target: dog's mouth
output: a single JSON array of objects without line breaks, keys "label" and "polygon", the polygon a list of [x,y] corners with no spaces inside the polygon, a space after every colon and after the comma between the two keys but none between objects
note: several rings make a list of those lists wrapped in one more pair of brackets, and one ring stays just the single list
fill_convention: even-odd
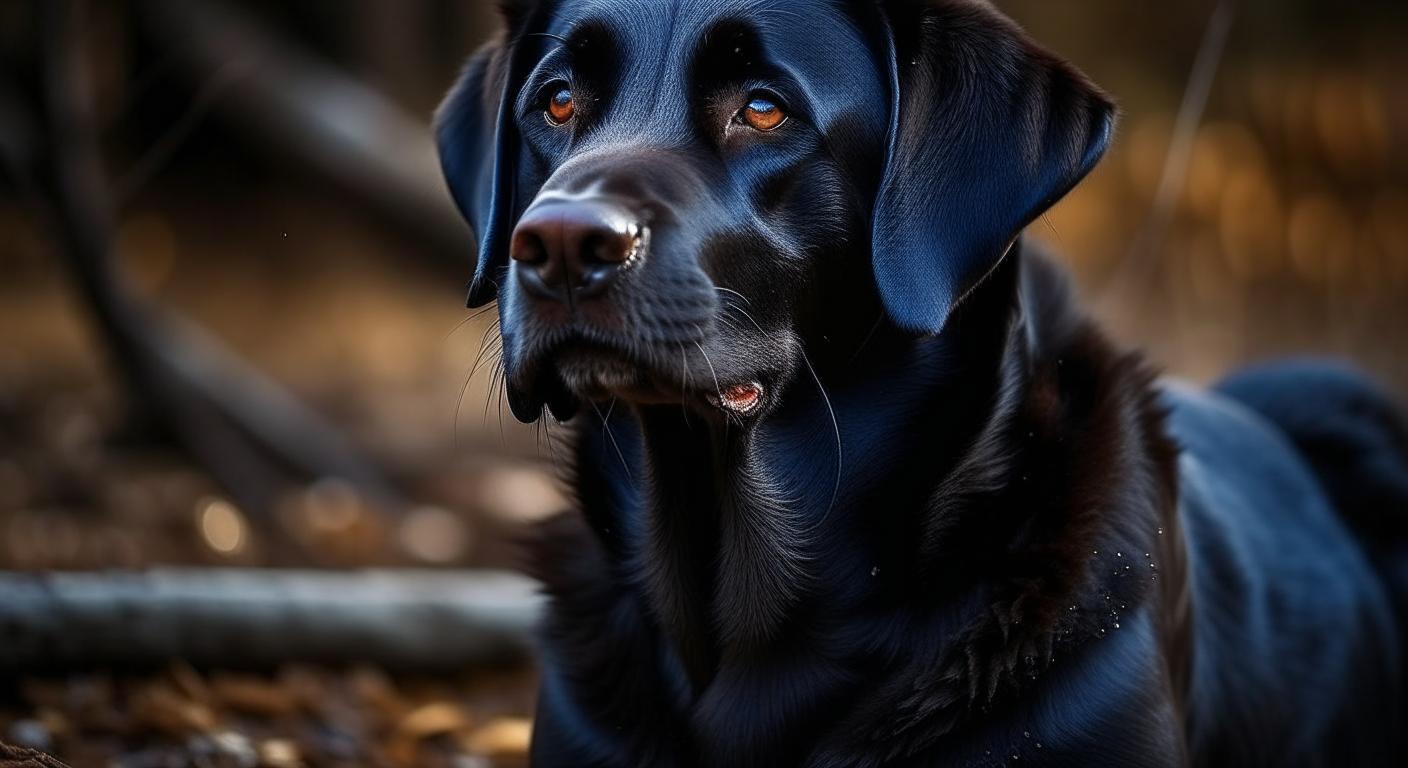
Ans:
[{"label": "dog's mouth", "polygon": [[521,421],[532,421],[539,417],[545,406],[558,420],[567,420],[577,413],[583,402],[592,403],[614,399],[638,405],[682,404],[739,417],[756,416],[764,407],[769,389],[763,375],[737,375],[718,370],[703,345],[683,345],[676,348],[673,360],[648,350],[635,350],[619,345],[570,337],[520,362],[508,382],[510,404]]}]

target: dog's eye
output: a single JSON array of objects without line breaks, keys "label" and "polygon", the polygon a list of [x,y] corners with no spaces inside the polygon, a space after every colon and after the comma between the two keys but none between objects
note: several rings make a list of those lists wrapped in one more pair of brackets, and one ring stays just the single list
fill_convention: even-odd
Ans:
[{"label": "dog's eye", "polygon": [[570,88],[562,87],[555,91],[548,101],[545,111],[545,118],[551,125],[560,126],[570,121],[575,113],[575,106],[573,94]]},{"label": "dog's eye", "polygon": [[753,98],[739,113],[739,120],[753,129],[764,132],[773,130],[780,126],[786,119],[786,113],[777,103],[766,97],[758,96]]}]

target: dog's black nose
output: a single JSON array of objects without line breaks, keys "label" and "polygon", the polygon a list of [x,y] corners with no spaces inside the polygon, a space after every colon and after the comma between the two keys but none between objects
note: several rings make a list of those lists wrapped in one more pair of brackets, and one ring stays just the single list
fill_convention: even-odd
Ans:
[{"label": "dog's black nose", "polygon": [[601,294],[619,274],[641,257],[646,230],[627,208],[608,199],[588,200],[548,200],[533,205],[523,216],[514,232],[510,255],[518,264],[518,280],[529,293],[540,298],[571,302]]}]

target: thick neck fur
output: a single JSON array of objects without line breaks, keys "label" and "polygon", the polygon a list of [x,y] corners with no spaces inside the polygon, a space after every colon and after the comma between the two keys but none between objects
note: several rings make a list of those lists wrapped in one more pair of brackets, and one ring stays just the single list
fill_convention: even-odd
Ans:
[{"label": "thick neck fur", "polygon": [[[863,677],[871,691],[845,706],[842,731],[898,744],[894,733],[911,727],[917,739],[935,739],[975,708],[989,706],[1035,677],[1058,654],[1116,629],[1121,611],[1145,599],[1165,554],[1159,531],[1172,526],[1173,450],[1164,438],[1148,375],[1136,358],[1116,353],[1072,306],[1063,275],[1040,257],[1016,253],[960,308],[941,337],[918,340],[881,330],[856,349],[814,350],[817,378],[801,375],[779,409],[753,429],[683,414],[679,407],[649,407],[586,427],[579,438],[577,480],[585,521],[594,536],[559,523],[558,540],[541,570],[557,600],[548,643],[582,645],[569,625],[616,599],[633,600],[663,676],[680,675],[657,694],[678,708],[700,698],[723,670],[800,651],[825,657],[838,670],[830,692],[845,699],[848,684]],[[591,665],[590,652],[561,648],[579,667]],[[911,636],[943,638],[934,648],[906,645]],[[830,699],[819,694],[810,717],[822,717]],[[945,631],[907,632],[916,624]]]},{"label": "thick neck fur", "polygon": [[[990,303],[969,308],[945,338],[920,341],[890,331],[855,339],[857,347],[814,351],[816,378],[805,365],[784,400],[786,405],[750,428],[721,417],[705,419],[674,406],[645,407],[634,413],[642,472],[635,478],[643,506],[644,532],[639,544],[645,598],[676,648],[695,688],[706,686],[719,664],[766,652],[769,643],[786,643],[830,611],[855,608],[871,590],[842,586],[859,581],[869,587],[915,569],[923,553],[887,551],[893,541],[917,541],[913,534],[889,535],[896,528],[917,528],[938,467],[952,460],[983,425],[978,415],[993,406],[994,394],[1017,387],[1024,354],[1019,318],[1009,305]],[[920,450],[933,458],[930,462],[905,461],[906,456]],[[869,547],[837,546],[863,539],[875,540]],[[1016,268],[1009,268],[994,279],[1015,280]],[[963,368],[963,377],[953,376],[955,364]],[[866,375],[845,376],[847,368]]]}]

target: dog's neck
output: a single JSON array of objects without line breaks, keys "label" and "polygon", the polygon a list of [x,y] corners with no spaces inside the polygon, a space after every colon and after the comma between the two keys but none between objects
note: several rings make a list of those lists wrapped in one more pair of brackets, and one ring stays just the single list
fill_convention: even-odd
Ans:
[{"label": "dog's neck", "polygon": [[[820,632],[879,606],[970,605],[1004,599],[993,560],[1010,557],[1026,538],[1039,534],[1056,540],[1023,566],[1058,581],[1084,569],[1073,565],[1074,551],[1108,539],[1103,520],[1083,520],[1063,507],[1060,520],[1030,520],[1040,494],[1066,499],[1081,482],[1041,451],[1080,449],[1067,442],[1068,423],[1059,378],[1104,363],[1109,350],[1064,349],[1075,322],[1025,296],[1020,255],[1015,255],[960,309],[940,337],[917,339],[884,329],[864,339],[861,349],[813,350],[816,377],[804,371],[784,397],[785,405],[751,428],[685,414],[679,407],[652,406],[612,418],[606,431],[583,437],[604,446],[598,463],[609,487],[628,486],[617,502],[636,514],[587,513],[617,567],[629,573],[696,692],[708,683],[723,663],[827,645]],[[1030,627],[1056,631],[1045,604],[1029,600]],[[1077,585],[1044,583],[1032,588],[1051,589],[1054,601],[1071,602]],[[941,609],[955,616],[953,634],[966,630],[970,611]],[[1141,422],[1130,426],[1131,441],[1154,439]],[[1150,482],[1149,513],[1168,489]],[[1138,421],[1143,415],[1133,409],[1114,416]],[[1070,372],[1060,355],[1072,355]],[[1147,549],[1130,540],[1129,551]]]}]

